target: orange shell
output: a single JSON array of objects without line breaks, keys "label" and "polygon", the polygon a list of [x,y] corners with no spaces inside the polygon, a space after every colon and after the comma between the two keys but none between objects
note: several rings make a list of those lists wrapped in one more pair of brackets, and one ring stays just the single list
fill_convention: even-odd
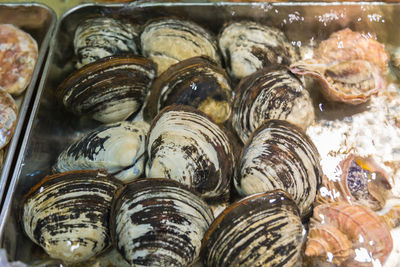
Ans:
[{"label": "orange shell", "polygon": [[9,24],[0,24],[0,87],[4,88],[9,93],[15,95],[21,94],[27,87],[31,79],[38,55],[38,49],[36,41],[27,33]]}]

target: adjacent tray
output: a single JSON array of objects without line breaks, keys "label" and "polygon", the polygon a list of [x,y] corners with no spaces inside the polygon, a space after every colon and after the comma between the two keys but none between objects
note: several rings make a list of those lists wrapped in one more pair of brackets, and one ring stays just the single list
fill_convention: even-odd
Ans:
[{"label": "adjacent tray", "polygon": [[0,24],[12,24],[20,28],[31,35],[36,41],[38,45],[39,51],[38,59],[33,74],[31,81],[28,87],[21,96],[17,96],[16,100],[18,104],[18,116],[16,129],[12,139],[5,149],[5,154],[0,176],[0,203],[2,203],[4,193],[6,189],[10,172],[12,171],[13,159],[15,159],[15,154],[17,153],[19,137],[23,134],[25,118],[29,110],[29,107],[36,88],[38,78],[44,62],[52,34],[56,25],[56,15],[51,9],[44,5],[33,3],[5,4],[0,4]]},{"label": "adjacent tray", "polygon": [[45,253],[25,236],[18,220],[19,207],[21,198],[30,188],[51,171],[51,167],[60,152],[75,138],[81,133],[98,125],[98,123],[92,120],[75,117],[56,104],[53,93],[58,84],[74,69],[74,58],[72,40],[76,26],[81,20],[94,15],[100,15],[124,18],[136,24],[142,25],[151,18],[163,16],[176,16],[192,20],[217,34],[223,25],[228,21],[246,19],[256,21],[281,28],[287,35],[294,45],[302,45],[307,44],[312,40],[319,40],[326,39],[332,32],[349,26],[354,30],[376,33],[380,41],[390,46],[400,46],[400,36],[398,32],[398,14],[400,14],[400,5],[393,3],[320,3],[316,2],[306,3],[221,3],[149,3],[102,5],[88,4],[79,6],[66,13],[58,22],[55,36],[51,44],[48,57],[39,86],[20,151],[11,180],[9,188],[0,217],[0,235],[1,247],[6,248],[9,258],[29,262],[46,257]]}]

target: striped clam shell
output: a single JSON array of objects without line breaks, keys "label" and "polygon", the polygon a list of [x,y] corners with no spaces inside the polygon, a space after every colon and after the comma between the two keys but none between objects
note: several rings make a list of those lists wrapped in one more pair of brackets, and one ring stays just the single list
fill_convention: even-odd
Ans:
[{"label": "striped clam shell", "polygon": [[140,37],[141,46],[143,55],[152,59],[158,64],[158,74],[160,74],[166,70],[171,65],[188,58],[204,55],[210,57],[218,63],[221,63],[215,38],[211,33],[194,22],[172,18],[163,18],[154,20],[146,25]]},{"label": "striped clam shell", "polygon": [[214,61],[208,57],[203,56],[190,58],[173,65],[160,75],[153,83],[146,108],[149,117],[154,118],[163,107],[173,104],[180,104],[192,106],[204,112],[211,117],[218,123],[224,123],[229,117],[231,112],[232,92],[230,84],[230,80],[225,71]]},{"label": "striped clam shell", "polygon": [[226,64],[228,72],[234,80],[239,80],[262,68],[271,64],[280,64],[289,65],[294,61],[298,60],[299,57],[298,52],[291,44],[283,32],[279,29],[249,21],[242,21],[238,22],[233,22],[225,26],[221,31],[219,39],[219,46]]},{"label": "striped clam shell", "polygon": [[302,217],[307,216],[311,211],[319,186],[322,181],[322,170],[321,170],[319,153],[309,137],[299,128],[294,125],[282,120],[269,120],[264,123],[257,129],[249,140],[243,151],[240,166],[234,181],[235,186],[240,195],[247,195],[277,189],[282,189],[286,191],[291,195],[298,206]]},{"label": "striped clam shell", "polygon": [[223,211],[214,221],[205,235],[203,241],[203,246],[202,253],[205,266],[209,266],[222,267],[227,266],[231,267],[240,266],[294,266],[300,259],[300,253],[303,240],[303,228],[298,209],[292,199],[283,190],[275,190],[273,191],[255,194],[234,203]]},{"label": "striped clam shell", "polygon": [[78,57],[77,68],[97,60],[104,57],[121,54],[129,53],[134,54],[138,54],[138,50],[134,39],[138,36],[138,32],[133,25],[108,17],[95,17],[93,18],[89,18],[81,22],[75,30],[74,41],[74,49],[75,53]]},{"label": "striped clam shell", "polygon": [[17,121],[17,116],[18,110],[15,101],[11,95],[0,87],[0,144],[0,149],[4,148],[8,144],[12,137],[14,133]]},{"label": "striped clam shell", "polygon": [[186,187],[175,181],[167,179],[138,179],[122,188],[117,194],[113,203],[111,223],[115,245],[126,260],[133,266],[188,266],[196,261],[200,253],[201,243],[204,234],[213,221],[213,215],[209,206],[199,197],[190,191]]},{"label": "striped clam shell", "polygon": [[150,126],[147,122],[139,121],[132,122],[125,121],[103,125],[88,133],[72,144],[60,154],[53,169],[58,172],[63,172],[71,170],[96,169],[102,169],[106,170],[120,180],[125,182],[136,178],[143,174],[144,170],[145,152],[145,139]]},{"label": "striped clam shell", "polygon": [[24,197],[22,215],[23,228],[30,239],[43,248],[52,258],[60,259],[69,264],[84,261],[100,253],[110,246],[109,219],[112,198],[118,188],[122,183],[105,173],[96,171],[75,171],[47,176],[30,190]]},{"label": "striped clam shell", "polygon": [[289,121],[304,129],[305,129],[313,122],[315,117],[313,104],[308,91],[303,86],[302,82],[285,67],[277,65],[272,65],[256,72],[242,79],[235,89],[235,96],[233,108],[232,125],[243,142],[246,142],[250,135],[267,119],[280,119]]},{"label": "striped clam shell", "polygon": [[139,110],[143,104],[148,91],[156,74],[156,67],[153,61],[140,56],[113,56],[103,58],[93,63],[86,65],[72,74],[62,82],[57,89],[56,95],[59,101],[69,110],[77,115],[89,115],[94,119],[104,123],[108,123],[120,121],[125,119]]},{"label": "striped clam shell", "polygon": [[148,160],[146,166],[146,177],[163,177],[172,179],[180,182],[200,193],[203,198],[218,198],[225,195],[229,192],[230,181],[233,174],[234,159],[232,149],[229,138],[222,127],[216,124],[208,117],[203,113],[189,106],[177,105],[172,105],[163,109],[153,121],[148,137],[147,143]]}]

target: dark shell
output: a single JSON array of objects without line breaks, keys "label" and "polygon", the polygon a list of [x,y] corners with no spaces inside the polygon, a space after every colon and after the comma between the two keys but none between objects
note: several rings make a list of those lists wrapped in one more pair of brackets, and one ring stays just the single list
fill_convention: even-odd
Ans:
[{"label": "dark shell", "polygon": [[146,108],[147,114],[150,119],[154,118],[162,108],[172,104],[180,104],[192,106],[204,112],[213,118],[218,123],[224,123],[229,117],[231,112],[232,92],[230,84],[230,80],[225,71],[214,61],[210,58],[206,57],[196,57],[184,60],[170,67],[155,80],[151,88]]},{"label": "dark shell", "polygon": [[283,32],[276,28],[271,27],[253,22],[245,21],[235,22],[226,25],[222,30],[219,39],[219,46],[226,64],[228,73],[231,75],[232,79],[239,80],[244,77],[249,75],[258,70],[271,64],[279,64],[288,65],[299,59],[298,51],[291,44]]},{"label": "dark shell", "polygon": [[55,172],[63,172],[72,170],[95,169],[101,169],[106,170],[120,180],[125,182],[140,177],[144,172],[144,165],[146,156],[145,147],[145,141],[150,125],[142,121],[136,121],[132,122],[125,121],[103,125],[89,132],[72,144],[60,154],[54,167]]},{"label": "dark shell", "polygon": [[198,196],[190,191],[186,187],[175,181],[167,179],[156,179],[140,179],[128,184],[117,193],[113,203],[111,222],[115,246],[129,263],[134,266],[188,266],[196,261],[200,253],[201,243],[204,234],[214,219],[210,207]]},{"label": "dark shell", "polygon": [[112,198],[116,191],[122,183],[103,172],[93,171],[73,171],[64,173],[47,176],[30,190],[24,197],[22,215],[23,228],[32,241],[39,245],[53,258],[60,259],[67,263],[75,263],[84,261],[100,253],[110,246],[109,219]]},{"label": "dark shell", "polygon": [[143,55],[150,58],[156,62],[158,66],[158,73],[159,75],[166,70],[170,66],[182,60],[203,55],[208,56],[219,63],[221,62],[217,47],[217,43],[213,35],[196,23],[189,21],[172,18],[164,18],[151,21],[150,23],[146,25],[140,37],[141,46]]},{"label": "dark shell", "polygon": [[0,113],[0,149],[4,148],[8,144],[12,137],[14,133],[17,122],[17,116],[18,110],[15,102],[11,95],[4,90],[0,86],[0,108],[1,106]]},{"label": "dark shell", "polygon": [[147,140],[147,144],[148,160],[146,166],[146,177],[164,177],[179,181],[200,193],[203,198],[217,198],[228,193],[231,179],[233,174],[234,158],[230,141],[228,136],[223,128],[215,123],[203,113],[189,106],[177,105],[172,105],[163,109],[153,121]]},{"label": "dark shell", "polygon": [[129,53],[134,54],[138,54],[137,46],[134,39],[138,37],[138,32],[133,25],[108,17],[96,17],[94,18],[90,18],[83,21],[79,24],[75,31],[74,40],[74,49],[75,53],[78,57],[77,68],[92,62],[104,57]]},{"label": "dark shell", "polygon": [[290,123],[282,120],[268,120],[257,129],[244,148],[242,155],[242,159],[234,183],[237,190],[241,195],[246,195],[278,189],[282,189],[286,191],[291,195],[298,206],[302,217],[306,216],[310,213],[320,184],[322,179],[322,173],[319,154],[311,140],[301,129]]},{"label": "dark shell", "polygon": [[108,123],[120,121],[125,119],[139,110],[143,104],[148,91],[156,74],[156,68],[154,62],[146,58],[138,56],[116,56],[103,58],[90,64],[86,65],[69,76],[57,89],[56,95],[59,101],[69,110],[77,115],[88,115],[95,119],[104,123]]},{"label": "dark shell", "polygon": [[203,246],[202,253],[205,266],[214,267],[258,266],[293,266],[300,261],[300,253],[303,240],[303,228],[297,207],[291,198],[283,190],[275,190],[270,192],[255,194],[234,203],[223,211],[214,221],[205,235],[203,241]]},{"label": "dark shell", "polygon": [[286,120],[304,129],[313,123],[315,117],[313,104],[308,91],[303,86],[302,82],[288,70],[288,68],[277,65],[264,68],[241,80],[241,81],[235,89],[235,96],[233,109],[232,124],[242,141],[245,142],[248,138],[265,120],[272,119],[277,119]]}]

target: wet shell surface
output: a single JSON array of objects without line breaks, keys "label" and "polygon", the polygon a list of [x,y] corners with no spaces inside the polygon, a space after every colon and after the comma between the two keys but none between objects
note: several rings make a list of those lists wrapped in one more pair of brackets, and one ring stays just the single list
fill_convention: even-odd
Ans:
[{"label": "wet shell surface", "polygon": [[22,217],[23,228],[32,241],[40,246],[53,258],[62,260],[68,264],[81,262],[97,255],[109,247],[111,243],[109,229],[109,215],[113,195],[122,183],[105,173],[96,171],[73,171],[45,177],[41,182],[34,186],[24,198]]},{"label": "wet shell surface", "polygon": [[155,81],[151,89],[146,109],[150,118],[154,118],[163,107],[173,104],[180,104],[192,106],[209,115],[218,123],[223,123],[229,118],[231,111],[232,94],[233,94],[230,84],[230,80],[224,70],[214,61],[210,58],[206,57],[196,57],[187,59],[173,65],[160,75]]},{"label": "wet shell surface", "polygon": [[320,205],[314,208],[314,214],[311,223],[306,246],[305,255],[309,257],[316,258],[342,266],[379,266],[384,263],[392,249],[393,243],[389,228],[383,220],[374,212],[368,208],[361,205],[352,205],[345,202],[336,202]]},{"label": "wet shell surface", "polygon": [[202,237],[214,219],[210,207],[198,196],[190,191],[186,187],[175,181],[167,179],[139,179],[127,185],[121,190],[117,194],[113,204],[112,215],[112,225],[115,245],[126,260],[133,266],[189,266],[197,260],[200,252]]},{"label": "wet shell surface", "polygon": [[74,37],[74,51],[78,58],[77,67],[78,68],[104,57],[129,53],[132,54],[138,54],[137,46],[134,39],[138,36],[138,32],[133,25],[108,17],[96,17],[87,19],[81,22],[76,29]]},{"label": "wet shell surface", "polygon": [[20,95],[28,86],[31,80],[38,56],[38,49],[37,42],[27,33],[10,24],[0,24],[0,88],[2,88],[12,95]]},{"label": "wet shell surface", "polygon": [[311,76],[321,83],[322,92],[328,100],[336,101],[356,105],[366,102],[374,95],[383,88],[383,76],[387,70],[389,58],[389,54],[385,50],[384,45],[380,43],[370,36],[359,32],[355,32],[347,28],[334,33],[326,40],[322,41],[314,52],[313,59],[309,59],[297,62],[290,66],[292,72],[298,74]]},{"label": "wet shell surface", "polygon": [[303,228],[298,209],[292,199],[283,190],[275,190],[268,192],[255,194],[234,203],[223,211],[215,220],[205,235],[203,241],[203,259],[205,266],[213,267],[236,266],[294,266],[300,259],[301,248],[303,241]]},{"label": "wet shell surface", "polygon": [[17,121],[17,114],[18,112],[16,104],[12,96],[0,87],[0,149],[4,148],[8,144],[12,137],[14,133]]},{"label": "wet shell surface", "polygon": [[148,123],[140,121],[131,122],[125,121],[101,126],[83,136],[60,154],[53,169],[58,172],[63,172],[71,170],[98,169],[106,170],[117,178],[124,182],[129,181],[138,177],[144,173],[144,164],[146,155],[145,148],[146,135],[150,127]]},{"label": "wet shell surface", "polygon": [[286,191],[291,195],[298,206],[302,217],[308,215],[311,211],[322,177],[322,172],[320,164],[320,158],[317,150],[312,142],[306,134],[299,128],[288,122],[280,120],[269,120],[260,126],[246,145],[243,150],[240,166],[234,180],[234,184],[238,192],[244,196],[260,192],[270,191],[276,189],[281,189]]},{"label": "wet shell surface", "polygon": [[140,37],[141,46],[143,55],[150,58],[156,62],[158,66],[158,73],[159,75],[166,70],[170,66],[183,60],[189,58],[203,55],[208,56],[220,64],[220,57],[218,53],[217,43],[213,35],[196,23],[189,21],[170,18],[165,18],[152,21],[145,27]]},{"label": "wet shell surface", "polygon": [[341,161],[338,167],[341,171],[340,179],[330,179],[324,175],[323,181],[323,185],[320,189],[319,201],[323,203],[333,201],[341,202],[356,203],[368,207],[374,211],[381,210],[384,206],[392,188],[387,175],[386,171],[375,162],[372,157],[361,157],[350,154],[345,160]]},{"label": "wet shell surface", "polygon": [[223,28],[219,38],[219,46],[226,64],[228,72],[233,79],[238,80],[253,73],[258,70],[271,64],[278,64],[289,65],[300,57],[298,53],[288,40],[284,33],[278,29],[253,22],[245,21],[235,22],[229,24]]},{"label": "wet shell surface", "polygon": [[163,177],[172,179],[180,182],[200,193],[203,198],[217,198],[229,192],[230,181],[233,175],[234,157],[229,138],[223,129],[203,113],[189,106],[177,105],[172,105],[163,109],[153,121],[149,132],[147,145],[148,159],[146,166],[146,177]]},{"label": "wet shell surface", "polygon": [[156,67],[153,61],[143,57],[137,56],[113,56],[104,58],[90,64],[86,65],[72,74],[62,82],[57,89],[56,95],[59,101],[69,110],[75,114],[80,116],[87,115],[98,121],[105,123],[109,123],[124,120],[134,113],[138,112],[142,106],[148,91],[156,74]]},{"label": "wet shell surface", "polygon": [[232,124],[241,140],[245,143],[249,137],[265,120],[272,119],[277,119],[286,120],[304,129],[313,123],[315,118],[314,109],[309,93],[303,86],[302,82],[296,77],[285,67],[277,65],[271,65],[252,74],[241,80],[241,81],[235,89],[235,96],[233,108]]}]

